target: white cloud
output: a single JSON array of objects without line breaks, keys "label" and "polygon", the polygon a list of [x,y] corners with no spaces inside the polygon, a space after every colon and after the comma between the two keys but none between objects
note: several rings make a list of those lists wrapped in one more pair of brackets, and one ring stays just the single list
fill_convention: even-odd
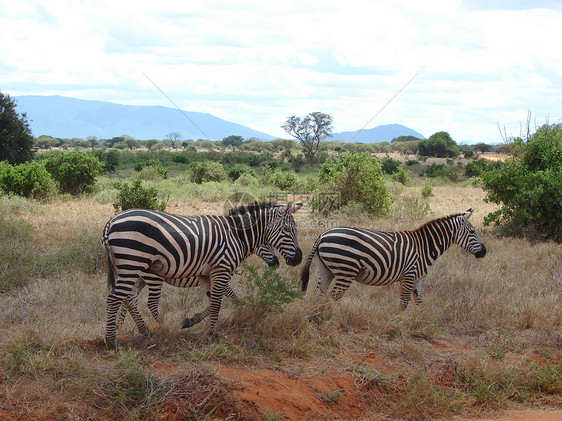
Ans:
[{"label": "white cloud", "polygon": [[498,0],[489,2],[430,0],[423,2],[397,0],[380,2],[328,0],[322,3],[291,0],[273,3],[256,1],[168,2],[124,1],[23,0],[1,3],[0,15],[4,41],[0,45],[0,88],[9,94],[53,93],[87,99],[110,100],[122,103],[172,105],[143,75],[143,71],[182,108],[209,113],[275,135],[284,136],[280,126],[288,115],[320,111],[333,114],[335,131],[355,130],[363,126],[419,69],[421,73],[370,125],[402,123],[428,136],[439,130],[448,130],[456,140],[498,141],[497,121],[516,130],[529,108],[539,119],[560,112],[562,56],[556,53],[558,39],[562,39],[562,9],[545,0],[535,9]]}]

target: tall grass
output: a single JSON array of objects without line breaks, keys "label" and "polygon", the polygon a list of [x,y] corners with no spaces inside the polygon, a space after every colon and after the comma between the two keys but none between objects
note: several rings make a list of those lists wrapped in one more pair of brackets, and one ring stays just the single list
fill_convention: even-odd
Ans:
[{"label": "tall grass", "polygon": [[[151,338],[141,338],[129,317],[117,336],[129,354],[108,354],[103,347],[106,287],[102,250],[99,240],[104,223],[114,214],[111,197],[100,190],[97,197],[59,200],[43,205],[20,199],[0,198],[0,209],[10,209],[0,221],[3,235],[0,241],[0,275],[11,287],[3,286],[0,314],[0,367],[5,376],[0,388],[6,407],[32,418],[52,417],[85,419],[92,414],[155,418],[167,401],[181,399],[194,403],[182,381],[207,391],[212,398],[195,413],[183,408],[188,416],[202,418],[216,407],[219,414],[230,415],[219,397],[228,395],[233,387],[204,370],[212,363],[243,364],[255,367],[281,367],[297,376],[305,372],[321,375],[327,370],[364,374],[355,382],[366,408],[396,419],[442,418],[461,411],[500,408],[512,403],[553,406],[562,404],[559,398],[562,309],[562,247],[553,243],[532,244],[520,239],[498,238],[482,227],[483,218],[493,207],[483,202],[483,190],[473,186],[433,185],[434,197],[421,199],[422,183],[413,183],[394,192],[394,215],[389,218],[368,218],[350,208],[322,219],[304,209],[295,215],[299,226],[299,240],[305,256],[324,227],[336,224],[388,230],[413,229],[434,218],[475,208],[472,221],[488,248],[487,257],[478,260],[455,245],[437,260],[422,283],[424,303],[400,312],[398,285],[375,288],[354,283],[341,301],[335,302],[310,288],[306,296],[282,305],[282,310],[256,314],[258,293],[247,288],[248,274],[242,268],[233,276],[232,287],[239,295],[254,294],[240,307],[225,298],[219,318],[219,329],[227,338],[214,343],[206,335],[205,322],[184,332],[178,329],[182,320],[203,308],[208,301],[200,289],[180,290],[164,284],[160,319]],[[220,213],[233,185],[208,183],[202,187],[169,179],[157,185],[171,197],[167,211],[184,214]],[[376,375],[354,357],[375,352],[401,371],[400,376]],[[276,272],[297,290],[299,268],[282,265]],[[152,365],[157,360],[179,365],[177,374],[155,374]],[[445,339],[467,350],[444,355],[433,344]],[[228,401],[234,412],[249,418],[259,416],[259,411],[249,412],[233,400]],[[142,292],[139,305],[145,319],[152,322],[145,305],[147,292]],[[258,268],[264,263],[252,255],[247,264]],[[267,189],[254,185],[249,191],[259,197]],[[528,354],[542,362],[529,363]],[[317,272],[313,263],[312,286]]]}]

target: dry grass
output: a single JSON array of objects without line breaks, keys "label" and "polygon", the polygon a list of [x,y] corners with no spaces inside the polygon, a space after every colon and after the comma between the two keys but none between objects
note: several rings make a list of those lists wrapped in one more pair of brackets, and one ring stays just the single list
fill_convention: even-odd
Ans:
[{"label": "dry grass", "polygon": [[[493,237],[491,230],[482,228],[483,217],[494,207],[483,202],[483,190],[470,186],[433,186],[434,197],[429,200],[432,214],[412,217],[405,211],[399,217],[371,219],[350,211],[320,222],[304,211],[299,215],[299,240],[305,256],[327,223],[390,230],[415,228],[430,219],[475,208],[472,222],[481,233],[489,253],[480,261],[455,246],[437,261],[423,282],[424,304],[417,307],[412,303],[403,313],[398,310],[398,286],[372,287],[354,284],[339,303],[310,290],[305,297],[285,306],[283,313],[272,312],[259,316],[224,299],[218,327],[228,338],[216,343],[207,338],[205,322],[187,331],[178,330],[182,320],[207,304],[199,290],[181,290],[164,286],[159,322],[152,338],[140,338],[129,317],[117,337],[127,351],[113,355],[103,349],[106,285],[104,272],[99,264],[80,264],[77,248],[93,263],[102,258],[92,239],[98,238],[107,219],[113,215],[113,207],[85,198],[42,205],[3,200],[1,209],[10,209],[10,218],[25,219],[36,231],[32,252],[52,266],[35,276],[24,287],[3,294],[0,303],[0,397],[3,408],[21,419],[89,419],[117,414],[124,417],[157,419],[169,412],[183,413],[185,418],[201,419],[214,410],[215,418],[237,413],[240,419],[253,419],[259,410],[242,406],[236,399],[223,401],[237,386],[212,375],[216,363],[283,370],[293,377],[325,375],[332,371],[357,376],[356,387],[367,412],[391,419],[430,419],[524,404],[547,407],[560,406],[561,334],[562,247],[553,243],[531,244],[523,240]],[[168,210],[186,214],[221,213],[221,203],[177,202]],[[418,196],[422,186],[410,186],[399,192],[397,201]],[[278,270],[286,279],[297,280],[299,269],[284,265]],[[243,294],[241,271],[233,278],[232,287]],[[375,367],[364,358],[375,354],[387,363]],[[156,363],[174,366],[174,372],[160,372],[154,369]],[[146,290],[141,297],[141,307],[146,320],[151,320],[145,306]],[[255,267],[264,265],[254,256],[248,262]],[[190,386],[203,393],[190,395]],[[387,369],[397,374],[380,374]],[[70,255],[71,263],[61,261]]]}]

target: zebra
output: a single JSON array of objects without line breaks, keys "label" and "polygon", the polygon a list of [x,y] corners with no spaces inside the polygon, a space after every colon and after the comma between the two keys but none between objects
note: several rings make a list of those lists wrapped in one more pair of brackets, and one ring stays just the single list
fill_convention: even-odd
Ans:
[{"label": "zebra", "polygon": [[[149,287],[148,306],[154,320],[159,320],[159,303],[163,282],[165,282],[172,286],[186,288],[201,286],[205,286],[207,296],[210,297],[209,282],[209,277],[204,275],[194,277],[179,279],[166,279],[155,276],[151,276],[152,282]],[[279,260],[273,247],[268,244],[263,244],[257,249],[255,254],[263,260],[270,267],[275,267],[279,266]],[[142,278],[139,278],[128,299],[130,305],[138,307],[138,295],[147,284]],[[120,310],[117,322],[117,326],[122,325],[127,313],[127,307],[124,302]],[[236,294],[228,284],[225,289],[224,295],[234,300],[239,300]]]},{"label": "zebra", "polygon": [[486,247],[468,220],[474,210],[470,209],[465,212],[435,219],[412,231],[403,231],[389,232],[349,227],[341,227],[328,229],[317,238],[301,272],[302,291],[306,291],[309,278],[309,272],[312,259],[315,256],[318,268],[318,288],[325,293],[333,279],[336,279],[331,295],[334,300],[340,299],[354,280],[365,285],[387,285],[396,281],[400,281],[400,309],[404,310],[407,306],[412,292],[417,305],[422,302],[421,291],[421,281],[434,261],[454,243],[471,253],[477,258],[486,256]]},{"label": "zebra", "polygon": [[110,292],[106,300],[106,332],[105,339],[107,348],[116,348],[116,325],[117,313],[122,303],[128,308],[140,332],[145,335],[151,334],[135,304],[128,301],[133,289],[140,277],[150,286],[165,279],[185,279],[200,276],[208,276],[210,302],[206,309],[183,321],[183,328],[195,325],[210,315],[209,334],[216,337],[216,326],[223,296],[234,271],[243,259],[256,251],[258,247],[266,243],[276,248],[290,266],[298,266],[302,260],[302,254],[297,237],[297,229],[293,214],[302,207],[302,203],[277,206],[271,203],[262,202],[241,206],[231,210],[227,216],[184,216],[143,209],[130,209],[115,215],[106,225],[103,231],[102,242],[105,248],[108,266],[107,277]]}]

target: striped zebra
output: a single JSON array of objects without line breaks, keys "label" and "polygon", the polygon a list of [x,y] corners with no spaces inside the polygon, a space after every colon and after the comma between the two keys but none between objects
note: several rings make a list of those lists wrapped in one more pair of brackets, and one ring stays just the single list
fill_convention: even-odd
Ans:
[{"label": "striped zebra", "polygon": [[[158,321],[159,315],[159,301],[161,296],[162,286],[164,282],[176,287],[188,288],[201,286],[205,287],[207,296],[210,297],[210,284],[209,277],[204,275],[189,278],[177,279],[170,279],[160,278],[154,275],[150,275],[152,281],[149,286],[148,307],[154,319]],[[263,244],[257,249],[255,254],[263,260],[270,267],[274,267],[279,266],[279,260],[273,247],[268,244]],[[139,278],[128,299],[130,306],[138,307],[138,295],[147,284],[142,278]],[[123,303],[118,317],[117,326],[122,325],[127,313],[127,305]],[[236,294],[228,284],[225,289],[224,295],[235,300],[239,300]]]},{"label": "striped zebra", "polygon": [[233,209],[225,216],[184,216],[143,209],[131,209],[116,215],[105,225],[102,242],[106,250],[108,266],[108,284],[111,289],[106,301],[106,345],[110,348],[116,348],[116,325],[117,313],[122,303],[128,308],[140,332],[146,335],[150,332],[138,310],[129,300],[139,278],[143,279],[149,287],[156,283],[161,284],[162,279],[184,279],[202,276],[208,276],[210,303],[206,309],[190,318],[185,319],[182,327],[190,327],[210,315],[209,334],[216,335],[216,326],[223,296],[234,271],[242,260],[252,254],[263,244],[269,244],[277,249],[289,265],[296,266],[302,261],[302,252],[297,241],[297,230],[293,215],[303,205],[290,203],[285,206],[275,206],[270,203],[255,203]]},{"label": "striped zebra", "polygon": [[455,243],[478,258],[485,257],[486,248],[476,231],[468,220],[474,210],[470,209],[465,212],[433,220],[412,231],[387,232],[348,227],[332,228],[321,234],[316,240],[301,273],[302,290],[306,292],[312,258],[315,257],[318,269],[318,287],[324,294],[335,277],[335,284],[331,292],[334,301],[340,299],[354,280],[365,285],[387,285],[396,281],[400,281],[400,307],[403,311],[407,306],[412,292],[417,305],[421,303],[421,280],[427,273],[428,269],[439,256]]}]

